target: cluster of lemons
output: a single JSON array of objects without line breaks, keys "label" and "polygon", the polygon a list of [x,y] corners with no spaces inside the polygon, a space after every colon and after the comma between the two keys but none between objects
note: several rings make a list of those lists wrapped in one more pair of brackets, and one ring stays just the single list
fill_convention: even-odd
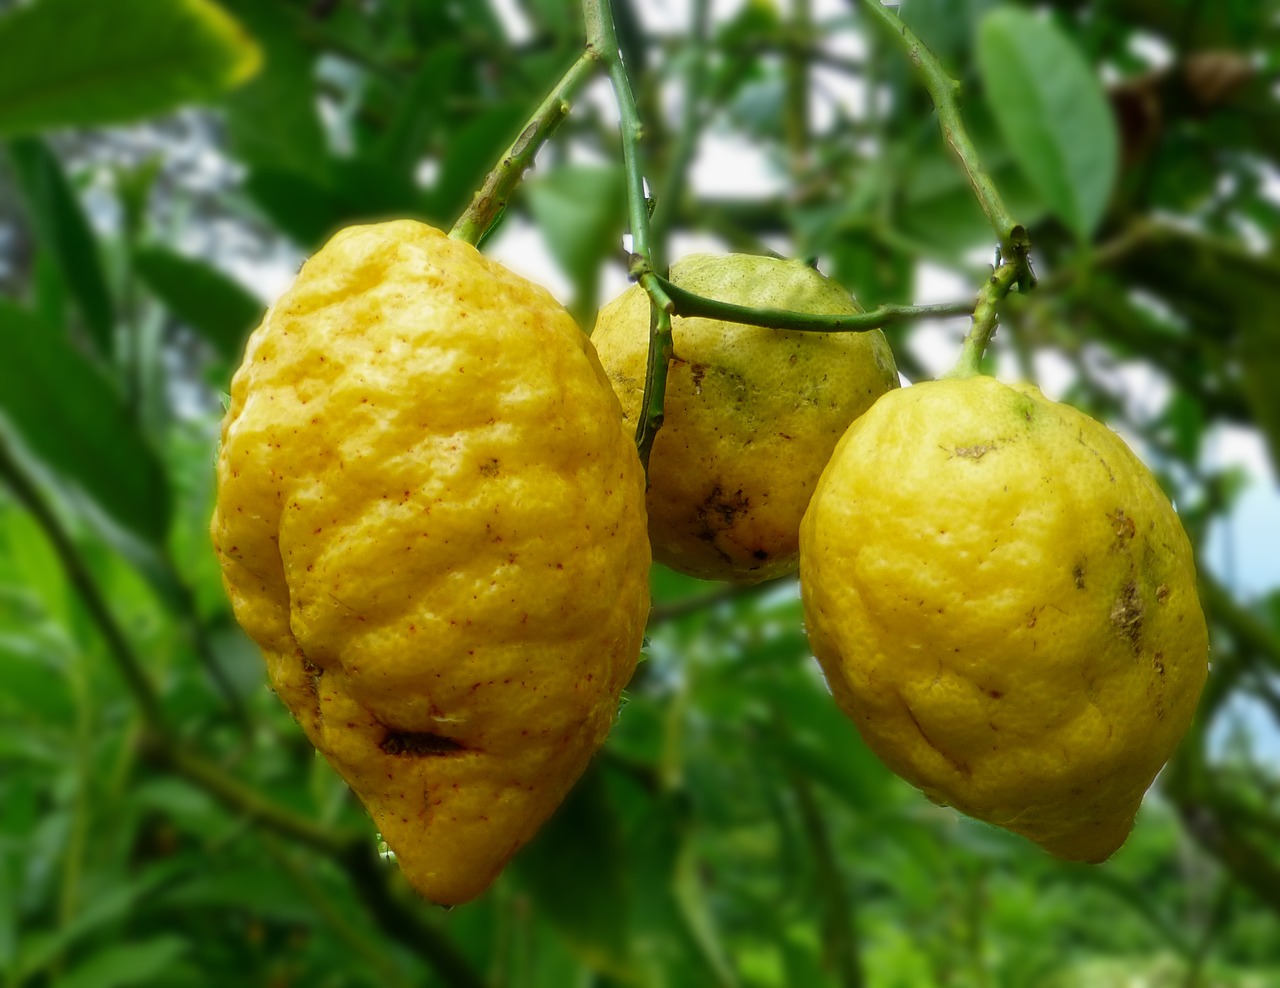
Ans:
[{"label": "cluster of lemons", "polygon": [[[1124,842],[1143,794],[1189,724],[1207,671],[1207,639],[1188,539],[1154,478],[1113,431],[1034,389],[976,376],[900,387],[892,355],[881,332],[814,334],[676,318],[665,422],[652,449],[648,487],[633,441],[644,381],[649,332],[648,297],[634,286],[603,309],[590,340],[546,291],[425,224],[402,221],[346,229],[314,256],[250,339],[223,427],[213,537],[237,619],[263,649],[271,682],[311,740],[360,796],[410,881],[430,901],[455,904],[476,897],[561,802],[607,734],[639,654],[648,610],[650,557],[696,577],[750,583],[799,570],[808,634],[835,699],[884,763],[936,801],[1022,834],[1063,858],[1100,862]],[[803,263],[734,255],[689,257],[672,267],[673,282],[717,301],[814,313],[856,313],[851,296]]]}]

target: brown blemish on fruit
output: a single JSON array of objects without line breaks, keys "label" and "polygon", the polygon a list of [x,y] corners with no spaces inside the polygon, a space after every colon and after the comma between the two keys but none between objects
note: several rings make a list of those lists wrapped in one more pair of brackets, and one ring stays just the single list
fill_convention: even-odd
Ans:
[{"label": "brown blemish on fruit", "polygon": [[410,756],[440,756],[466,750],[462,744],[453,739],[429,732],[414,732],[389,730],[379,746],[384,753],[395,756],[405,755]]},{"label": "brown blemish on fruit", "polygon": [[[699,506],[697,510],[698,538],[714,544],[719,534],[734,527],[750,508],[750,499],[739,490],[728,496],[720,486],[716,485]],[[727,563],[732,561],[724,552],[716,547]]]},{"label": "brown blemish on fruit", "polygon": [[1130,580],[1122,588],[1111,609],[1110,620],[1118,635],[1129,642],[1135,654],[1139,653],[1143,619],[1143,604],[1135,581]]},{"label": "brown blemish on fruit", "polygon": [[955,447],[954,452],[956,456],[972,459],[976,461],[981,459],[985,455],[990,452],[997,450],[998,446],[992,443],[971,446]]},{"label": "brown blemish on fruit", "polygon": [[1073,566],[1072,573],[1075,588],[1078,590],[1085,590],[1084,576],[1085,572],[1085,561],[1082,560]]},{"label": "brown blemish on fruit", "polygon": [[1157,589],[1155,594],[1157,602],[1161,604],[1165,603],[1170,595],[1170,589],[1166,584],[1161,584]]},{"label": "brown blemish on fruit", "polygon": [[1117,547],[1124,547],[1125,540],[1132,540],[1136,534],[1136,525],[1134,519],[1126,514],[1123,509],[1117,509],[1116,511],[1107,515],[1117,540]]},{"label": "brown blemish on fruit", "polygon": [[500,461],[495,458],[490,458],[483,464],[479,468],[481,474],[487,477],[493,477],[497,476],[500,470]]}]

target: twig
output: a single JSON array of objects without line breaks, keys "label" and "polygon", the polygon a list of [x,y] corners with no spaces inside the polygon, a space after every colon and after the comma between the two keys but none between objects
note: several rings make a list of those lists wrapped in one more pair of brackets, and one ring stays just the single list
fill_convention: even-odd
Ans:
[{"label": "twig", "polygon": [[598,60],[589,49],[578,57],[539,106],[497,164],[488,174],[482,186],[450,231],[451,237],[476,246],[481,242],[505,207],[542,145],[553,135],[570,111],[568,100],[595,69]]},{"label": "twig", "polygon": [[643,131],[629,77],[620,55],[610,0],[582,0],[588,50],[604,63],[608,71],[618,109],[632,243],[628,274],[649,294],[651,314],[648,361],[640,417],[637,425],[636,444],[646,471],[654,439],[663,419],[667,373],[673,350],[670,320],[672,304],[657,276],[649,226],[649,209],[639,148]]},{"label": "twig", "polygon": [[871,311],[853,314],[823,314],[803,313],[785,309],[757,308],[719,301],[690,292],[660,277],[659,282],[673,303],[672,314],[683,317],[705,317],[736,323],[785,330],[831,333],[869,331],[886,325],[927,318],[969,315],[975,311],[974,301],[952,302],[917,306],[883,305]]},{"label": "twig", "polygon": [[936,56],[902,22],[897,15],[878,0],[861,0],[862,6],[905,45],[906,50],[933,102],[944,138],[960,160],[970,184],[999,241],[1002,261],[1013,264],[1015,275],[1010,284],[1016,283],[1024,292],[1035,286],[1035,277],[1030,266],[1030,240],[1026,229],[1010,215],[992,179],[981,163],[979,155],[964,125],[959,109],[958,97],[961,87],[958,81],[949,76]]}]

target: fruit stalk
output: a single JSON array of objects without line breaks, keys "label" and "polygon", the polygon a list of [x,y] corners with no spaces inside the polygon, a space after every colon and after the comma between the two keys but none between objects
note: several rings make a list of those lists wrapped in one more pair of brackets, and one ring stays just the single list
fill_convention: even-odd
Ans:
[{"label": "fruit stalk", "polygon": [[1019,268],[1016,262],[1008,261],[995,269],[979,293],[970,329],[963,341],[960,355],[953,369],[944,376],[951,378],[971,377],[981,373],[980,367],[981,359],[998,325],[998,304],[1009,292],[1018,277]]}]

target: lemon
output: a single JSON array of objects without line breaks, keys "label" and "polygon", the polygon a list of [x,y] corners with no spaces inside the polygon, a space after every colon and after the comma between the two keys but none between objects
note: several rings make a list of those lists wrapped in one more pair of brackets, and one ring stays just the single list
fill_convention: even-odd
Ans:
[{"label": "lemon", "polygon": [[[828,334],[773,330],[710,319],[675,317],[673,323],[674,355],[665,392],[665,418],[650,455],[648,496],[649,530],[655,559],[679,571],[702,578],[752,583],[796,569],[799,523],[819,475],[844,429],[882,394],[899,384],[893,357],[881,331]],[[745,255],[689,255],[671,267],[673,283],[716,301],[821,314],[852,314],[861,311],[848,292],[801,262]],[[641,412],[649,336],[649,304],[645,292],[635,285],[602,309],[591,337],[633,429]]]},{"label": "lemon", "polygon": [[621,691],[636,664],[649,605],[642,471],[619,407],[585,335],[548,293],[429,226],[401,220],[342,231],[308,262],[253,335],[233,383],[217,467],[218,499],[211,530],[236,618],[263,649],[271,683],[314,744],[359,795],[411,882],[430,901],[458,904],[479,894],[561,801],[611,727]]},{"label": "lemon", "polygon": [[885,396],[847,431],[825,472],[802,524],[800,573],[809,638],[837,701],[885,764],[937,802],[1026,836],[1061,858],[1093,862],[1108,858],[1126,839],[1144,793],[1190,723],[1207,671],[1207,632],[1197,595],[1191,547],[1176,515],[1151,474],[1113,431],[1071,407],[1049,401],[1036,389],[978,377],[920,384]]}]

